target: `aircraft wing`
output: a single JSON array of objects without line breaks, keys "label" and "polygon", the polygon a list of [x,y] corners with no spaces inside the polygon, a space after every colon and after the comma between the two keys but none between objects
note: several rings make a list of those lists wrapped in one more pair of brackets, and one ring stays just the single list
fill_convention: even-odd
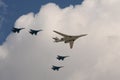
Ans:
[{"label": "aircraft wing", "polygon": [[67,35],[54,30],[53,32],[54,32],[62,36],[67,37],[69,36]]},{"label": "aircraft wing", "polygon": [[74,42],[75,41],[70,41],[69,45],[70,43],[70,47],[72,50]]}]

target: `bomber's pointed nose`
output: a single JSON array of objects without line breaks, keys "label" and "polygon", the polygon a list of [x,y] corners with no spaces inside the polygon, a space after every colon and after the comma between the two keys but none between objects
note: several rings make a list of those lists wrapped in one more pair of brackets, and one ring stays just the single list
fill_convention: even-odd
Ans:
[{"label": "bomber's pointed nose", "polygon": [[88,36],[87,35],[89,34],[83,34],[79,36],[78,37]]},{"label": "bomber's pointed nose", "polygon": [[89,34],[84,34],[84,36],[87,36]]}]

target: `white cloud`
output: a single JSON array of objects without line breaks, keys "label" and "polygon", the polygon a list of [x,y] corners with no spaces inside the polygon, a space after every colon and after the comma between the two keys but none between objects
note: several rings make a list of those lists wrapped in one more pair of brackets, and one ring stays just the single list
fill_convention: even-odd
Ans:
[{"label": "white cloud", "polygon": [[7,53],[8,53],[6,48],[4,46],[0,46],[0,60],[1,58],[4,59],[6,57]]},{"label": "white cloud", "polygon": [[[31,13],[26,14],[22,16],[16,21],[15,26],[16,27],[23,27],[27,28],[23,30],[18,34],[14,34],[12,33],[7,39],[5,43],[2,47],[4,46],[4,48],[0,48],[0,50],[4,53],[8,54],[6,58],[5,58],[1,61],[2,65],[2,67],[0,67],[0,80],[41,80],[54,80],[58,79],[67,80],[108,80],[118,80],[120,79],[119,75],[120,71],[119,69],[120,65],[120,58],[119,60],[120,52],[119,50],[120,46],[120,21],[119,23],[120,19],[119,13],[120,13],[119,7],[120,1],[118,0],[85,0],[82,5],[70,6],[63,9],[61,9],[56,5],[52,3],[43,6],[37,14]],[[75,35],[86,33],[89,35],[76,41],[75,42],[73,49],[69,49],[69,45],[68,44],[60,43],[54,43],[52,39],[52,37],[57,36],[59,36],[52,31],[55,30],[68,34]],[[33,36],[29,34],[28,30],[32,28],[35,29],[41,29],[45,30],[41,32],[37,36]],[[57,54],[65,55],[69,55],[70,57],[64,61],[62,62],[57,61],[55,58]],[[55,72],[50,69],[52,65],[62,65],[65,67],[58,72]]]}]

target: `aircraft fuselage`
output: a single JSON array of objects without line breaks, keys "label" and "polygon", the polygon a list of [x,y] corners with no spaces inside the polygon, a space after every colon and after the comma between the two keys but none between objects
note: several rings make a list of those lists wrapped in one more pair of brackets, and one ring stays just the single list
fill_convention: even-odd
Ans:
[{"label": "aircraft fuselage", "polygon": [[74,41],[80,37],[86,36],[88,34],[82,34],[77,36],[73,36],[65,34],[59,32],[54,30],[53,32],[54,32],[64,37],[62,38],[60,38],[60,39],[56,37],[52,39],[56,40],[54,41],[56,42],[60,42],[69,43],[70,45],[71,50],[72,49],[74,42]]},{"label": "aircraft fuselage", "polygon": [[70,41],[74,41],[80,37],[85,36],[88,34],[84,34],[79,36],[74,36],[64,37],[56,41],[57,42],[62,42],[69,43]]}]

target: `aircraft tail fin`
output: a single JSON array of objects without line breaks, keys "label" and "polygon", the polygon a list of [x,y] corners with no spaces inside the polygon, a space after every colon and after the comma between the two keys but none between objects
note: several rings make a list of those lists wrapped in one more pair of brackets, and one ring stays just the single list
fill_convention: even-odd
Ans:
[{"label": "aircraft tail fin", "polygon": [[21,31],[19,30],[15,31],[18,33]]},{"label": "aircraft tail fin", "polygon": [[56,37],[52,39],[56,40],[54,41],[57,42],[60,40],[58,37]]},{"label": "aircraft tail fin", "polygon": [[33,32],[30,31],[29,33],[32,35],[33,35]]}]

